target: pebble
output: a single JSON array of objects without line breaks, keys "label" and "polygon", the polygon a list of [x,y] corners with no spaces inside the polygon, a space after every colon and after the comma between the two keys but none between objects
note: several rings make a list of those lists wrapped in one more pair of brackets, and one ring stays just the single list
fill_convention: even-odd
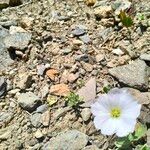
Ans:
[{"label": "pebble", "polygon": [[111,6],[98,6],[100,7],[96,7],[94,10],[94,13],[97,19],[98,18],[99,19],[112,17],[112,10]]},{"label": "pebble", "polygon": [[70,73],[72,74],[68,74],[67,80],[71,83],[73,83],[79,78],[79,74],[77,72],[76,74]]},{"label": "pebble", "polygon": [[13,117],[15,115],[13,113],[9,112],[0,112],[0,126],[5,123],[9,123]]},{"label": "pebble", "polygon": [[56,95],[59,96],[67,96],[70,92],[70,90],[67,84],[65,84],[61,83],[61,84],[52,85],[50,88],[50,94]]},{"label": "pebble", "polygon": [[81,150],[101,150],[95,145],[91,145],[87,146]]},{"label": "pebble", "polygon": [[43,134],[39,128],[35,133],[35,137],[38,139],[40,139],[44,137]]},{"label": "pebble", "polygon": [[79,38],[83,43],[87,44],[91,43],[91,40],[89,36],[87,35],[82,35],[84,36],[80,36]]},{"label": "pebble", "polygon": [[49,110],[48,110],[44,112],[41,117],[41,122],[44,127],[45,127],[49,126],[50,122],[50,114]]},{"label": "pebble", "polygon": [[45,70],[46,70],[46,68],[44,64],[41,64],[37,66],[37,74],[41,76],[43,75]]},{"label": "pebble", "polygon": [[50,150],[48,149],[54,150],[58,150],[62,149],[67,150],[79,150],[83,148],[87,145],[88,141],[88,136],[83,133],[76,130],[68,130],[70,131],[65,131],[60,133],[60,134],[55,137],[51,138],[50,141],[47,142],[43,147],[44,150]]},{"label": "pebble", "polygon": [[40,113],[36,113],[32,114],[30,118],[31,122],[32,125],[37,128],[41,126],[41,118],[42,114]]},{"label": "pebble", "polygon": [[104,61],[105,55],[103,54],[99,54],[97,55],[96,56],[96,62],[98,63],[102,61],[103,59]]},{"label": "pebble", "polygon": [[87,28],[81,25],[79,25],[75,27],[75,29],[70,33],[73,34],[75,36],[80,36],[86,33],[86,32],[85,28]]},{"label": "pebble", "polygon": [[37,106],[36,112],[39,113],[45,113],[43,112],[47,111],[48,107],[46,104],[44,104],[42,105],[38,107]]},{"label": "pebble", "polygon": [[81,61],[88,62],[89,60],[88,55],[86,54],[80,54],[82,55],[77,55],[75,58],[76,61]]},{"label": "pebble", "polygon": [[83,110],[82,108],[81,114],[82,118],[85,122],[89,120],[91,115],[91,112],[89,108],[84,108]]},{"label": "pebble", "polygon": [[35,94],[31,92],[26,92],[28,93],[22,93],[19,95],[18,96],[18,102],[21,107],[26,110],[30,112],[35,110],[40,102],[40,101],[39,97],[35,95]]},{"label": "pebble", "polygon": [[120,55],[120,56],[124,54],[124,52],[119,48],[115,48],[117,49],[113,49],[112,52],[113,54]]}]

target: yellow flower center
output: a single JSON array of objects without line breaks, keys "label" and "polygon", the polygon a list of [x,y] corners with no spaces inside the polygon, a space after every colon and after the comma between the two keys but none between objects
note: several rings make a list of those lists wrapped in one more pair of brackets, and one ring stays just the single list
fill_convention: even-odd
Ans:
[{"label": "yellow flower center", "polygon": [[121,114],[121,112],[120,108],[115,108],[111,109],[111,117],[115,118],[119,118]]}]

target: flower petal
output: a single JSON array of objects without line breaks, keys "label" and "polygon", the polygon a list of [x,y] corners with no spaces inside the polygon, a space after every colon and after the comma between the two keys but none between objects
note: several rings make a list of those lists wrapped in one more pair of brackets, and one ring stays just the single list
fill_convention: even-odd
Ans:
[{"label": "flower petal", "polygon": [[117,124],[116,119],[113,119],[111,118],[109,119],[104,122],[103,123],[103,124],[101,128],[101,133],[105,135],[113,135],[116,131]]},{"label": "flower petal", "polygon": [[116,134],[118,137],[122,137],[128,135],[128,134],[133,132],[135,128],[136,123],[136,119],[120,118],[122,119],[118,120],[118,125],[117,123],[118,128],[117,129]]},{"label": "flower petal", "polygon": [[127,109],[127,107],[122,110],[122,116],[127,118],[131,118],[135,119],[140,115],[141,105],[136,103],[137,102],[135,102],[131,103],[128,107]]},{"label": "flower petal", "polygon": [[102,127],[104,122],[106,122],[109,118],[108,114],[107,116],[100,116],[102,117],[96,116],[94,119],[94,124],[97,130],[98,128],[98,130],[101,129],[101,127]]}]

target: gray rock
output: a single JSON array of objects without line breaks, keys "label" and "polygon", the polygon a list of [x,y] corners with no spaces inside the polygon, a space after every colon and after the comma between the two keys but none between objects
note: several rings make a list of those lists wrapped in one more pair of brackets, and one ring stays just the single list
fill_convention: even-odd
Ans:
[{"label": "gray rock", "polygon": [[76,130],[68,130],[70,131],[62,132],[58,135],[55,137],[54,137],[48,142],[43,146],[42,150],[50,150],[48,149],[55,150],[80,150],[86,146],[88,142],[88,136],[83,133],[80,132]]},{"label": "gray rock", "polygon": [[9,0],[0,0],[0,10],[4,8],[7,8],[9,5]]},{"label": "gray rock", "polygon": [[83,110],[82,108],[81,114],[82,118],[84,121],[88,121],[90,118],[91,114],[91,110],[88,108],[84,108]]},{"label": "gray rock", "polygon": [[75,36],[80,36],[86,33],[86,27],[82,25],[79,25],[75,27],[75,28],[71,33]]},{"label": "gray rock", "polygon": [[8,29],[7,31],[5,28],[4,28],[0,26],[0,72],[7,69],[8,67],[9,66],[14,62],[11,58],[9,52],[8,52],[6,47],[4,43],[4,38],[9,35]]},{"label": "gray rock", "polygon": [[124,10],[122,11],[129,9],[130,8],[132,3],[130,1],[126,0],[122,1],[123,0],[116,0],[113,4],[112,2],[112,7],[115,11],[115,14],[118,15],[119,15],[121,10]]},{"label": "gray rock", "polygon": [[43,113],[48,110],[48,106],[46,104],[44,104],[40,106],[36,109],[37,114],[38,113]]},{"label": "gray rock", "polygon": [[23,50],[27,47],[31,39],[31,34],[26,32],[17,32],[13,34],[8,35],[10,36],[5,37],[4,42],[7,48],[12,48],[16,49]]},{"label": "gray rock", "polygon": [[146,54],[141,54],[140,57],[140,59],[147,61],[150,61],[150,54],[148,54],[144,53]]},{"label": "gray rock", "polygon": [[42,114],[40,113],[36,113],[32,114],[30,118],[31,122],[32,125],[37,128],[41,126],[41,118]]},{"label": "gray rock", "polygon": [[84,107],[90,107],[90,106],[93,102],[95,100],[96,94],[96,82],[95,78],[91,78],[85,85],[86,86],[84,86],[80,89],[79,89],[77,93],[79,96],[85,103],[80,106]]},{"label": "gray rock", "polygon": [[18,79],[17,77],[18,82],[17,80],[16,87],[17,87],[21,89],[25,89],[30,87],[32,83],[32,75],[28,72],[19,72],[18,75]]},{"label": "gray rock", "polygon": [[79,39],[81,40],[86,44],[92,43],[91,42],[91,40],[89,36],[87,35],[82,35],[84,36],[80,36]]},{"label": "gray rock", "polygon": [[31,92],[26,92],[28,93],[23,93],[18,96],[18,102],[21,107],[26,110],[32,112],[30,111],[34,111],[37,107],[40,101],[39,97],[35,95],[35,94]]},{"label": "gray rock", "polygon": [[7,88],[7,84],[4,78],[2,77],[0,77],[0,97],[6,92]]},{"label": "gray rock", "polygon": [[9,123],[10,121],[13,117],[13,113],[9,112],[0,112],[0,126],[5,123]]},{"label": "gray rock", "polygon": [[88,55],[86,54],[80,54],[82,55],[77,55],[75,58],[76,61],[81,61],[88,62],[89,60]]},{"label": "gray rock", "polygon": [[116,78],[122,83],[124,83],[124,84],[129,86],[132,87],[136,88],[140,90],[144,90],[148,89],[148,78],[150,74],[149,69],[149,68],[144,61],[140,60],[138,60],[136,61],[131,64],[126,65],[117,67],[110,69],[109,68],[109,73]]}]

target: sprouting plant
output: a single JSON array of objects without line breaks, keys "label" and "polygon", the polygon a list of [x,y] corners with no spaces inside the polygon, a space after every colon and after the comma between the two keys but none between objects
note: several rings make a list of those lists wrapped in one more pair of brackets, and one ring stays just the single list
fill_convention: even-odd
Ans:
[{"label": "sprouting plant", "polygon": [[85,81],[81,79],[82,80],[78,80],[77,83],[77,84],[80,88],[84,86],[85,85]]},{"label": "sprouting plant", "polygon": [[120,138],[117,139],[115,143],[116,148],[117,150],[121,150],[130,149],[132,147],[136,147],[137,150],[150,150],[150,146],[149,148],[148,145],[144,144],[145,145],[140,144],[142,145],[136,145],[136,143],[139,143],[141,139],[145,136],[147,131],[147,127],[144,125],[140,123],[139,123],[136,128],[134,133],[131,134],[131,133],[127,136]]},{"label": "sprouting plant", "polygon": [[132,26],[133,24],[133,20],[130,15],[129,15],[124,11],[121,10],[120,14],[119,15],[121,21],[123,25],[127,28]]},{"label": "sprouting plant", "polygon": [[112,88],[108,85],[109,86],[104,86],[103,88],[103,92],[106,93],[108,93],[111,89]]},{"label": "sprouting plant", "polygon": [[78,94],[76,94],[73,92],[72,92],[66,97],[66,101],[68,105],[72,107],[76,107],[79,103],[81,100]]}]

